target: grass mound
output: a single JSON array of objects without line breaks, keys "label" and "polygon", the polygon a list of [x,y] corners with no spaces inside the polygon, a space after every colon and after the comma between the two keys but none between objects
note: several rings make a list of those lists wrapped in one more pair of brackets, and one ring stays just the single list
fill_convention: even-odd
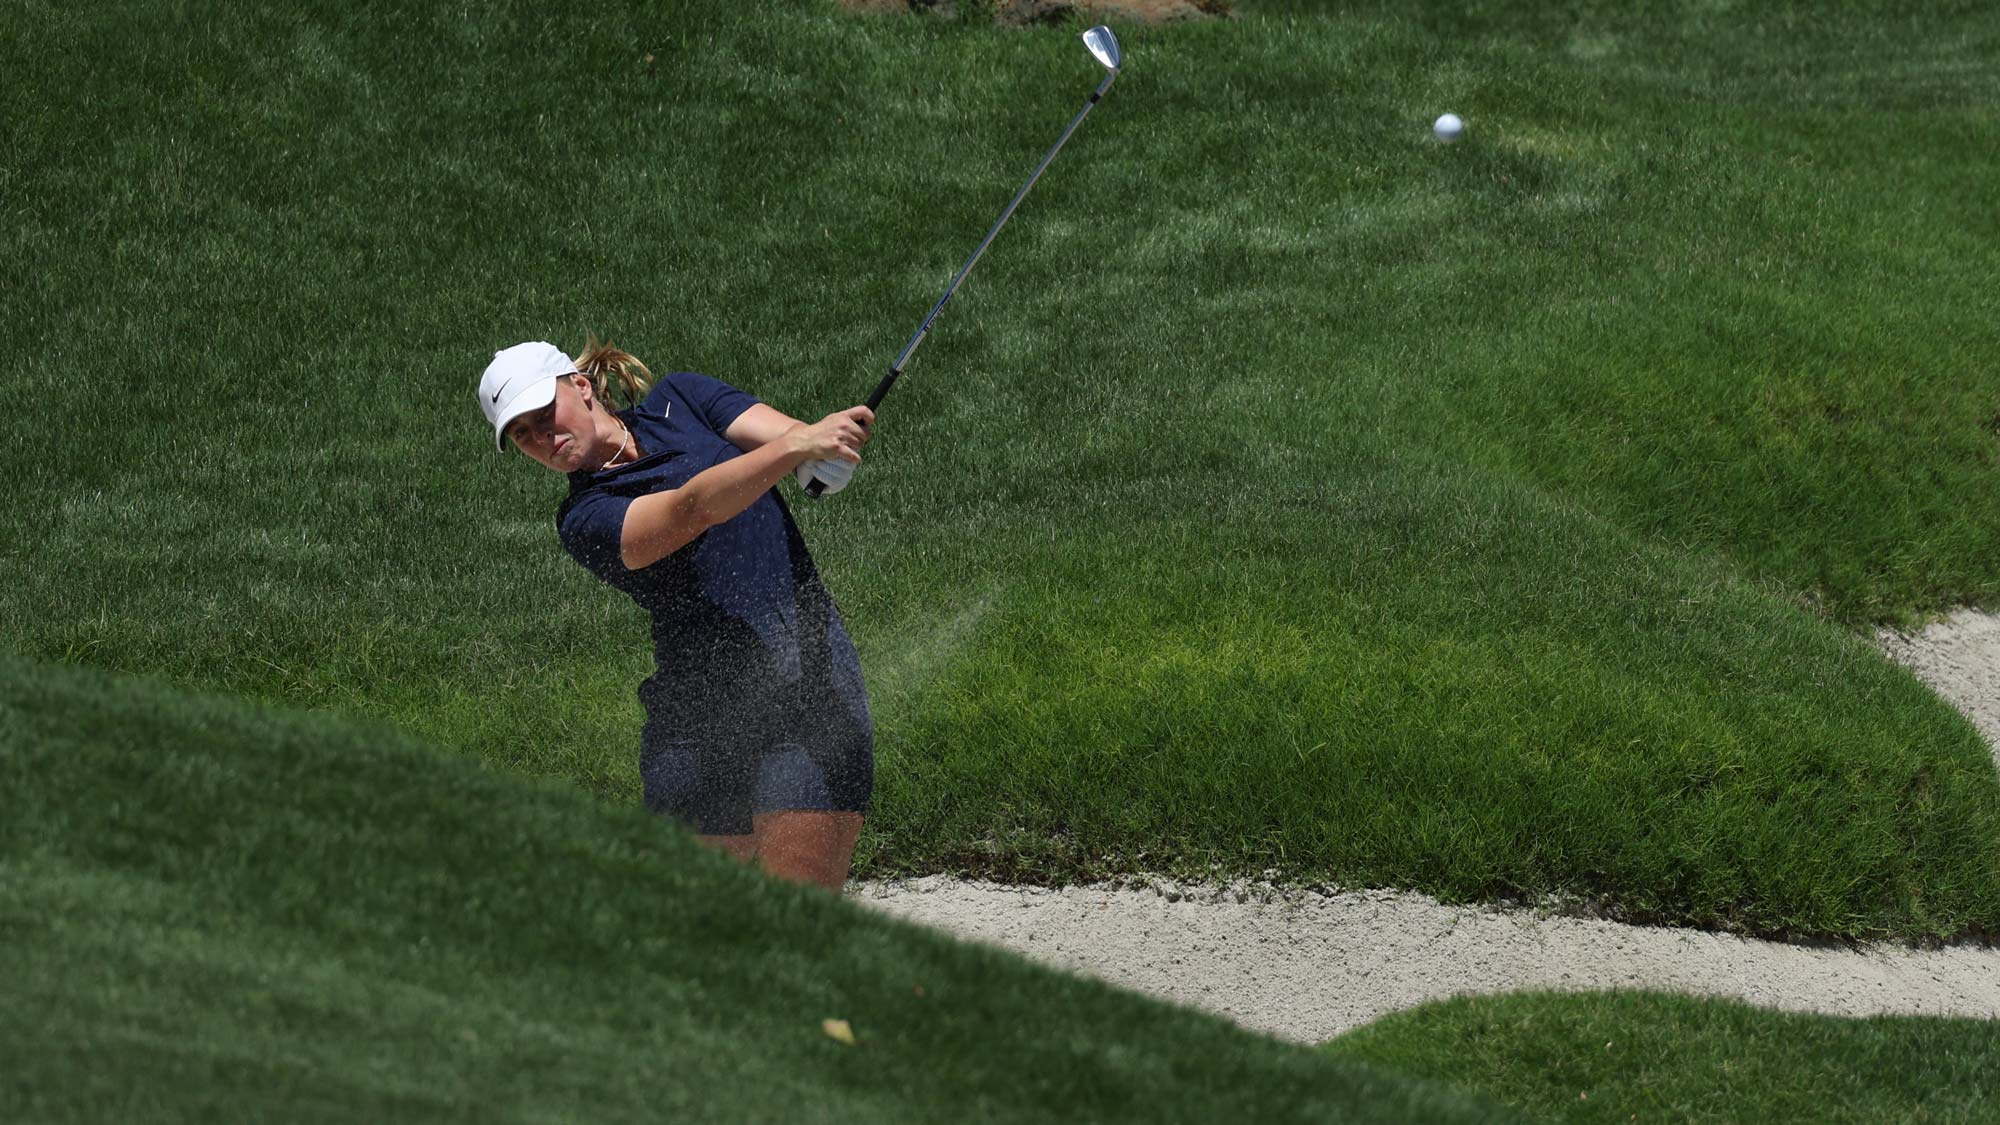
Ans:
[{"label": "grass mound", "polygon": [[1544,1122],[1644,1121],[1806,1123],[1971,1122],[1992,1121],[1992,1092],[2000,1082],[2000,1025],[1985,1020],[1890,1017],[1847,1019],[1768,1011],[1736,1003],[1643,993],[1466,997],[1397,1014],[1329,1042],[1328,1053],[1466,1085]]},{"label": "grass mound", "polygon": [[[941,1121],[1486,1120],[1478,1100],[1245,1033],[1222,1021],[1037,968],[1001,952],[959,944],[825,895],[774,884],[710,853],[658,821],[442,757],[386,730],[187,696],[144,683],[0,658],[0,937],[11,963],[0,982],[0,1096],[13,1120],[806,1120]],[[848,1047],[822,1033],[823,1018],[848,1019],[858,1042]]]},{"label": "grass mound", "polygon": [[[1450,898],[1574,893],[1639,918],[1779,934],[1909,936],[2000,931],[2000,784],[1973,729],[1857,639],[1854,626],[2000,596],[1998,237],[1984,183],[2000,80],[2000,9],[1577,4],[1559,10],[1243,3],[1239,19],[1121,27],[1126,73],[1009,226],[898,386],[856,487],[800,516],[859,640],[878,704],[882,797],[861,857],[868,868],[1059,880],[1139,867],[1410,887]],[[1098,75],[1067,29],[853,16],[828,0],[633,6],[551,5],[35,6],[0,52],[16,152],[0,246],[27,283],[0,288],[0,322],[35,375],[2,382],[0,617],[18,654],[169,677],[178,684],[388,719],[433,743],[630,800],[645,623],[560,554],[549,523],[561,482],[493,455],[469,400],[482,359],[516,340],[607,334],[657,367],[714,373],[804,415],[860,398]],[[1440,146],[1426,125],[1446,108],[1466,116],[1466,140]]]}]

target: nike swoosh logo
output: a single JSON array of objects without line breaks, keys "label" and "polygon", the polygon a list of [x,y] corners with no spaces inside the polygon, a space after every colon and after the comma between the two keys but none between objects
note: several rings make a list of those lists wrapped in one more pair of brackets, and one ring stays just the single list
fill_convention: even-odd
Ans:
[{"label": "nike swoosh logo", "polygon": [[497,403],[500,398],[501,392],[496,391],[495,395],[492,398],[492,402]]}]

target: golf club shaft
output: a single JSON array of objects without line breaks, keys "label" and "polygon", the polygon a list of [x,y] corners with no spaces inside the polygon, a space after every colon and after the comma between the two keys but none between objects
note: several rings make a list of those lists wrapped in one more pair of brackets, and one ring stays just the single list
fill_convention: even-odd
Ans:
[{"label": "golf club shaft", "polygon": [[[877,408],[901,374],[908,361],[965,278],[1065,143],[1117,77],[1115,69],[1105,77],[1044,157],[963,266],[869,397],[866,404],[872,411]],[[806,486],[808,496],[818,497],[824,489],[824,483],[816,478]]]},{"label": "golf club shaft", "polygon": [[878,406],[957,289],[1062,147],[1115,79],[1118,75],[1114,72],[1107,76],[1066,128],[1001,214],[996,222],[954,278],[946,291],[924,320],[868,400],[867,405],[872,409]]}]

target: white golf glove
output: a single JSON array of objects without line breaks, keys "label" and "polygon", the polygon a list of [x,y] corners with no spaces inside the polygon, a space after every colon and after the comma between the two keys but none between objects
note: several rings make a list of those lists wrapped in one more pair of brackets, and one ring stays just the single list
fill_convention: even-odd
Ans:
[{"label": "white golf glove", "polygon": [[794,474],[801,488],[805,487],[816,477],[825,484],[821,496],[829,496],[844,489],[853,477],[856,467],[854,463],[837,460],[807,462],[800,465]]}]

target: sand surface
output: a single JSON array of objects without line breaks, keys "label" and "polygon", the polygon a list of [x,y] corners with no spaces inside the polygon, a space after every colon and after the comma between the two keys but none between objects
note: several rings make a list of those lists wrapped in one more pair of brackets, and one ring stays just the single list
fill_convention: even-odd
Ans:
[{"label": "sand surface", "polygon": [[[895,883],[856,883],[848,893],[859,902],[970,939],[996,944],[1057,967],[1219,1013],[1247,1027],[1299,1042],[1318,1042],[1395,1011],[1452,995],[1538,989],[1653,989],[1732,998],[1769,1007],[1840,1015],[1917,1014],[2000,1017],[2000,949],[1971,945],[1925,950],[1889,945],[1859,949],[1811,947],[1517,910],[1447,906],[1420,894],[1381,891],[1326,893],[1251,884],[1228,886],[1087,886],[1053,890],[1011,887],[934,877]],[[1968,715],[1990,743],[2000,748],[2000,617],[1963,611],[1914,635],[1879,634],[1881,647]]]}]

